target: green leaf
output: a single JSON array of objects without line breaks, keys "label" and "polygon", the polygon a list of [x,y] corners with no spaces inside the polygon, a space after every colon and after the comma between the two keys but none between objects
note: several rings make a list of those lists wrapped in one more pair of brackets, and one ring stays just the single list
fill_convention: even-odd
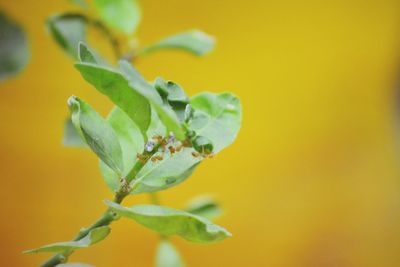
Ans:
[{"label": "green leaf", "polygon": [[178,84],[171,81],[166,81],[160,77],[158,77],[155,82],[155,87],[158,92],[169,102],[181,102],[186,104],[189,103],[189,99],[184,91],[181,86],[178,85]]},{"label": "green leaf", "polygon": [[192,143],[195,150],[201,153],[209,154],[213,152],[213,145],[211,140],[206,137],[202,136],[198,135],[200,136],[196,136]]},{"label": "green leaf", "polygon": [[152,107],[151,110],[151,122],[147,131],[147,135],[148,139],[150,139],[155,136],[157,135],[161,136],[165,136],[167,132],[167,130],[165,126],[161,121],[154,107]]},{"label": "green leaf", "polygon": [[24,69],[28,62],[30,56],[27,37],[25,33],[19,24],[0,10],[0,82],[18,74]]},{"label": "green leaf", "polygon": [[90,63],[97,64],[97,61],[95,56],[91,50],[82,42],[79,43],[79,48],[78,52],[79,58],[80,61],[86,63]]},{"label": "green leaf", "polygon": [[58,267],[95,267],[93,266],[88,264],[78,263],[63,263],[65,264],[61,264],[55,265]]},{"label": "green leaf", "polygon": [[100,17],[104,22],[109,27],[122,32],[126,34],[130,34],[134,33],[141,19],[141,13],[138,1],[136,0],[94,0],[94,6]]},{"label": "green leaf", "polygon": [[156,257],[156,262],[155,266],[158,267],[184,267],[185,265],[180,254],[179,253],[172,243],[165,239],[161,239],[159,244],[158,247]]},{"label": "green leaf", "polygon": [[[120,108],[114,106],[114,108],[109,115],[106,121],[110,124],[117,136],[122,149],[123,164],[124,168],[122,175],[124,177],[126,177],[136,162],[136,157],[137,153],[142,153],[144,145],[144,140],[139,128],[134,123]],[[103,161],[100,161],[100,169],[103,176],[107,184],[111,190],[115,191],[119,189],[120,183],[120,177],[113,172]]]},{"label": "green leaf", "polygon": [[48,19],[46,24],[49,32],[54,39],[64,50],[68,54],[74,59],[78,59],[78,48],[79,42],[85,42],[86,38],[86,31],[87,21],[86,17],[80,14],[66,13],[67,14],[55,15],[49,18]]},{"label": "green leaf", "polygon": [[119,215],[135,220],[136,222],[165,236],[178,235],[187,240],[192,242],[205,243],[220,241],[232,235],[227,230],[215,224],[204,218],[182,211],[166,207],[154,205],[137,205],[130,208],[127,208],[111,201],[105,201],[106,204]]},{"label": "green leaf", "polygon": [[171,81],[166,81],[159,77],[155,80],[154,86],[164,100],[164,104],[166,101],[171,107],[181,122],[185,122],[185,112],[186,108],[189,103],[189,99],[182,87],[175,83]]},{"label": "green leaf", "polygon": [[208,138],[211,142],[213,146],[213,152],[216,153],[228,146],[235,140],[241,126],[241,105],[239,99],[235,96],[229,93],[216,94],[210,93],[204,93],[194,96],[191,100],[191,104],[194,109],[194,116],[190,122],[190,127],[200,136]]},{"label": "green leaf", "polygon": [[91,84],[101,93],[109,97],[111,101],[123,110],[139,127],[144,136],[146,136],[146,132],[149,126],[151,117],[151,111],[150,104],[144,96],[135,90],[131,88],[128,82],[121,73],[111,69],[93,64],[85,63],[77,63],[75,66],[80,72],[84,79]]},{"label": "green leaf", "polygon": [[[138,194],[146,192],[153,192],[166,189],[176,185],[182,182],[191,175],[197,165],[201,161],[201,157],[193,157],[191,153],[195,150],[189,148],[184,148],[180,151],[173,154],[166,150],[162,161],[153,162],[149,160],[136,176],[132,183],[132,189],[131,194]],[[162,155],[162,152],[157,152],[154,156]]]},{"label": "green leaf", "polygon": [[187,32],[179,33],[163,39],[158,42],[154,44],[144,48],[138,51],[138,55],[141,55],[163,49],[177,49],[186,51],[195,54],[193,55],[201,56],[211,51],[214,47],[215,41],[213,37],[201,31],[197,30],[193,30]]},{"label": "green leaf", "polygon": [[95,228],[88,233],[84,238],[78,241],[60,242],[47,245],[41,247],[37,249],[35,249],[24,251],[24,253],[33,253],[46,252],[61,253],[73,251],[81,248],[85,248],[90,246],[104,239],[110,233],[111,229],[107,226],[103,226],[101,227]]},{"label": "green leaf", "polygon": [[70,147],[87,147],[86,143],[85,142],[81,137],[75,128],[70,118],[69,118],[65,121],[64,126],[63,146],[64,145]]},{"label": "green leaf", "polygon": [[120,67],[122,72],[128,81],[130,86],[135,90],[146,98],[153,106],[156,110],[161,120],[166,126],[168,131],[172,131],[175,135],[178,140],[182,140],[186,138],[180,122],[178,118],[172,109],[168,104],[164,103],[161,97],[155,88],[147,82],[133,66],[129,62],[125,61],[120,61]]},{"label": "green leaf", "polygon": [[79,98],[75,96],[71,96],[68,100],[68,105],[70,109],[72,122],[80,135],[81,135],[88,145],[104,163],[108,165],[117,175],[121,176],[123,168],[122,153],[121,147],[116,134],[109,124],[93,109],[89,105]]},{"label": "green leaf", "polygon": [[223,212],[219,205],[215,201],[214,199],[208,196],[202,196],[194,199],[189,202],[185,210],[190,213],[212,220],[216,218],[221,216]]}]

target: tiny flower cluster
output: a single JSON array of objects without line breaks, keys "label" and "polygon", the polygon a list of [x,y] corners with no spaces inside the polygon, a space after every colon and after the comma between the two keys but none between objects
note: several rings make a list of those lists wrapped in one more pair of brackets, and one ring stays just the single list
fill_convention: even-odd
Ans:
[{"label": "tiny flower cluster", "polygon": [[[137,159],[144,163],[150,158],[152,162],[162,161],[167,148],[171,155],[177,152],[179,152],[185,147],[190,147],[190,143],[188,141],[178,142],[173,132],[170,132],[168,136],[165,138],[160,135],[155,135],[146,143],[144,148],[145,152],[144,154],[137,154]],[[162,154],[157,154],[153,153],[156,149],[158,153],[159,151]]]}]

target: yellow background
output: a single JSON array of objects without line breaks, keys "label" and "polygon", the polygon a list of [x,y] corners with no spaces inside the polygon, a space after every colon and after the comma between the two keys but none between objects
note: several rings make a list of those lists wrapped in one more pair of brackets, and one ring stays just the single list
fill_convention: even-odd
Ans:
[{"label": "yellow background", "polygon": [[[196,27],[216,36],[218,41],[217,50],[201,59],[175,52],[156,53],[137,62],[137,66],[148,80],[159,75],[178,82],[191,94],[206,90],[218,92],[229,90],[241,97],[244,110],[243,127],[235,144],[212,160],[206,161],[188,181],[160,194],[163,204],[178,208],[193,196],[206,192],[214,194],[227,210],[225,216],[217,221],[233,233],[233,237],[216,245],[199,245],[173,238],[190,267],[203,266],[384,267],[400,266],[400,180],[397,153],[399,136],[396,83],[400,58],[400,2],[396,0],[285,1],[171,0],[142,0],[144,17],[138,35],[143,45],[169,34]],[[74,8],[63,0],[1,0],[0,5],[24,25],[31,39],[32,59],[27,70],[19,77],[0,85],[0,173],[1,177],[0,196],[0,266],[36,266],[48,255],[22,255],[20,251],[48,243],[71,239],[80,227],[87,225],[105,209],[102,200],[112,198],[98,171],[96,157],[88,151],[64,148],[60,143],[62,136],[62,123],[67,114],[66,99],[72,94],[82,97],[105,115],[111,107],[110,102],[84,81],[73,67],[70,59],[65,56],[44,31],[43,23],[48,14]],[[121,220],[113,224],[112,236],[92,248],[77,252],[70,260],[90,263],[98,267],[121,266],[151,266],[157,239],[156,234],[128,220]],[[127,204],[148,202],[147,195],[130,199]]]}]

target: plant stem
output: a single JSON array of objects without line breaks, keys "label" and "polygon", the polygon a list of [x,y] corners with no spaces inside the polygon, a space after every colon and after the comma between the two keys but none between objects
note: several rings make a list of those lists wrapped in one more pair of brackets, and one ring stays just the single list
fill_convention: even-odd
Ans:
[{"label": "plant stem", "polygon": [[[146,160],[142,161],[138,160],[135,164],[132,170],[126,179],[124,184],[122,184],[120,188],[116,193],[114,197],[114,202],[120,204],[125,197],[129,195],[129,183],[134,179],[136,175],[143,167],[155,152],[157,152],[159,146],[157,146],[150,152],[144,152],[145,157],[146,155]],[[85,237],[90,231],[98,227],[106,226],[112,223],[117,217],[111,209],[107,209],[93,224],[86,228],[81,229],[73,241],[78,241]],[[74,252],[69,250],[68,252],[56,254],[46,261],[39,266],[42,267],[53,267],[59,264],[64,263],[68,261],[68,257]]]},{"label": "plant stem", "polygon": [[[81,229],[77,235],[73,240],[74,241],[78,241],[85,237],[90,231],[98,227],[110,225],[115,219],[116,221],[116,217],[113,212],[109,209],[107,209],[107,210],[102,216],[97,219],[95,223],[86,228]],[[68,258],[73,252],[72,251],[70,252],[60,253],[53,256],[48,260],[40,265],[40,267],[53,267],[59,264],[66,262]],[[124,199],[122,198],[120,202],[119,203]]]}]

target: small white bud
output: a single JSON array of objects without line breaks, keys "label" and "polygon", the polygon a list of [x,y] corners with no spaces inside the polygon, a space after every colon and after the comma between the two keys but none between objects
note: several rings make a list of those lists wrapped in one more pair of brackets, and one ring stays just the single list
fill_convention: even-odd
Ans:
[{"label": "small white bud", "polygon": [[149,140],[145,145],[145,150],[148,152],[150,152],[154,149],[155,143],[153,140]]}]

